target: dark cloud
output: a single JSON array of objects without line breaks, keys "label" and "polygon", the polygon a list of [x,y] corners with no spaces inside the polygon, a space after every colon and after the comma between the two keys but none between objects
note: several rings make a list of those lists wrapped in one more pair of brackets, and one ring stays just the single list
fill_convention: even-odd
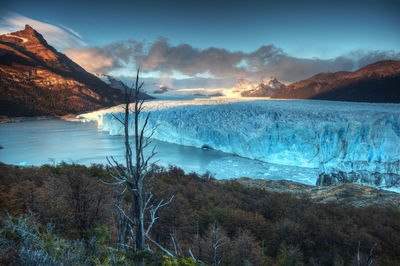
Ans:
[{"label": "dark cloud", "polygon": [[227,81],[242,78],[248,78],[254,81],[266,77],[272,76],[285,81],[296,81],[307,78],[320,72],[351,71],[377,61],[389,59],[400,59],[400,54],[393,51],[373,51],[369,52],[357,51],[331,59],[320,59],[316,58],[308,59],[292,57],[279,48],[272,45],[264,45],[255,51],[248,53],[239,51],[233,52],[224,49],[211,47],[206,49],[197,49],[188,44],[181,44],[176,46],[170,45],[165,38],[160,38],[156,41],[149,44],[138,42],[133,40],[117,42],[103,47],[94,47],[82,49],[66,49],[66,54],[89,71],[104,72],[133,65],[140,66],[143,73],[157,71],[166,77],[177,71],[189,77],[197,85],[201,84],[207,85],[206,79],[200,78],[201,74],[208,73],[213,81],[220,79],[225,82],[213,82],[219,85],[231,83]]},{"label": "dark cloud", "polygon": [[170,46],[165,38],[161,38],[152,44],[149,49],[147,54],[143,55],[135,56],[135,62],[138,63],[143,71],[160,71],[164,73],[172,73],[173,70],[178,71],[187,76],[194,76],[197,74],[208,72],[215,77],[236,77],[244,74],[247,70],[236,66],[243,58],[245,54],[241,52],[231,52],[224,49],[220,49],[212,47],[204,50],[197,49],[187,44],[183,44],[176,46]]}]

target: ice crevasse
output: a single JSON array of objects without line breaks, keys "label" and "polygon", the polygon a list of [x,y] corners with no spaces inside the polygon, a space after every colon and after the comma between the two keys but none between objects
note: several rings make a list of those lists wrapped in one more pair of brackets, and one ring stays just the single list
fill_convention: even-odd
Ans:
[{"label": "ice crevasse", "polygon": [[[307,100],[200,99],[191,101],[159,101],[147,102],[142,116],[151,111],[148,126],[156,129],[153,138],[177,144],[199,147],[207,147],[249,158],[272,163],[315,168],[319,169],[318,185],[347,182],[373,185],[380,187],[400,187],[400,104],[380,104]],[[82,115],[83,121],[97,121],[99,127],[113,135],[123,135],[123,127],[112,114],[123,117],[123,105]],[[133,130],[134,121],[130,119],[130,126]]]}]

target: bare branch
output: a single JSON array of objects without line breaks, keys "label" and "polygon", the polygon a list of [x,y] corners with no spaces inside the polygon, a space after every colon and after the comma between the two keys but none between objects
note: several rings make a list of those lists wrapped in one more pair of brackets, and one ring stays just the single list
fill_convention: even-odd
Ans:
[{"label": "bare branch", "polygon": [[167,205],[173,200],[174,196],[173,194],[168,202],[163,203],[164,201],[162,198],[159,203],[155,206],[149,209],[150,213],[151,219],[150,223],[145,233],[145,235],[149,235],[148,234],[154,223],[159,217],[156,216],[158,210],[163,207]]},{"label": "bare branch", "polygon": [[[151,192],[146,193],[150,195],[149,196],[145,202],[144,209],[147,210],[148,208],[147,206],[152,198],[152,196],[153,196]],[[152,206],[148,207],[151,208]]]},{"label": "bare branch", "polygon": [[147,126],[150,114],[150,112],[149,112],[146,117],[145,120],[145,121],[140,133],[139,145],[140,145],[139,147],[142,152],[143,152],[143,145],[142,147],[143,141],[143,137],[146,126]]},{"label": "bare branch", "polygon": [[221,259],[217,262],[217,250],[220,246],[224,245],[223,238],[224,240],[223,236],[221,239],[219,236],[219,228],[216,228],[216,221],[214,221],[212,228],[211,236],[212,238],[213,259],[213,265],[217,265],[219,264]]},{"label": "bare branch", "polygon": [[126,219],[133,225],[135,224],[133,220],[132,222],[132,219],[127,215],[126,214],[121,207],[116,204],[114,205],[118,208],[116,209],[119,209]]},{"label": "bare branch", "polygon": [[[108,162],[108,163],[113,169],[117,174],[120,180],[126,180],[127,178],[127,173],[113,157],[111,156],[112,157],[107,157],[106,158]],[[109,158],[114,162],[112,164],[109,159]],[[120,173],[123,172],[124,174],[124,176]]]},{"label": "bare branch", "polygon": [[[111,185],[121,185],[127,181],[123,180],[118,182],[107,182],[103,180],[100,179],[100,182],[104,183],[102,184]],[[115,178],[115,177],[110,174],[111,176]]]},{"label": "bare branch", "polygon": [[175,258],[175,256],[167,250],[164,248],[162,246],[152,239],[147,235],[145,237],[158,248],[164,252],[168,255],[173,258]]},{"label": "bare branch", "polygon": [[190,255],[196,264],[197,261],[192,252],[190,248],[189,249],[188,251]]},{"label": "bare branch", "polygon": [[124,125],[124,121],[123,123],[122,119],[118,118],[115,114],[111,113],[111,114],[116,120],[117,118],[117,122],[118,121],[123,125]]},{"label": "bare branch", "polygon": [[177,251],[176,243],[175,242],[174,236],[170,231],[170,235],[174,248],[175,254],[176,256],[178,252]]},{"label": "bare branch", "polygon": [[135,253],[136,251],[136,236],[132,228],[131,224],[129,224],[129,228],[131,233],[131,238],[133,245],[133,249]]},{"label": "bare branch", "polygon": [[374,252],[376,248],[379,245],[376,243],[374,243],[373,247],[371,249],[368,257],[367,258],[366,264],[369,266],[373,265],[374,259],[373,261]]},{"label": "bare branch", "polygon": [[140,113],[143,109],[144,107],[143,106],[145,99],[144,99],[140,100],[140,101],[138,105],[138,112]]},{"label": "bare branch", "polygon": [[157,153],[155,151],[155,147],[154,147],[151,153],[148,157],[144,162],[143,165],[144,169],[147,168],[149,162]]}]

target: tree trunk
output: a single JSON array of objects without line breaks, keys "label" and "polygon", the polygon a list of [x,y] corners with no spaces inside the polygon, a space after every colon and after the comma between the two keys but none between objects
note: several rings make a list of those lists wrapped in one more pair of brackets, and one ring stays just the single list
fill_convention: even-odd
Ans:
[{"label": "tree trunk", "polygon": [[[143,203],[142,194],[139,192],[138,195],[135,195],[135,200],[137,201],[135,205],[136,211],[137,228],[136,229],[136,242],[137,248],[141,251],[145,249],[145,241],[144,222],[144,216]],[[138,185],[138,191],[141,191],[141,188],[140,190]]]}]

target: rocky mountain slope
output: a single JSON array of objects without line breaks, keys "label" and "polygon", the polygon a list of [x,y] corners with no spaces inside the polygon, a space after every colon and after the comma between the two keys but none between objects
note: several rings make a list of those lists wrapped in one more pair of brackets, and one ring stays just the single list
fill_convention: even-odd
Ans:
[{"label": "rocky mountain slope", "polygon": [[[112,76],[106,74],[98,73],[93,73],[93,75],[94,75],[100,79],[102,81],[111,87],[115,89],[117,89],[124,93],[125,91],[131,89],[125,83],[118,79]],[[140,98],[149,99],[153,99],[155,98],[145,93],[140,93]]]},{"label": "rocky mountain slope", "polygon": [[169,88],[165,86],[160,86],[159,88],[154,90],[153,93],[156,94],[161,94],[166,93],[171,90],[169,89],[171,88]]},{"label": "rocky mountain slope", "polygon": [[246,79],[239,79],[232,89],[227,92],[225,90],[224,92],[231,94],[234,96],[249,97],[270,97],[274,93],[279,90],[285,87],[285,84],[279,81],[275,78],[271,77],[270,79],[263,79],[259,82],[252,82]]},{"label": "rocky mountain slope", "polygon": [[240,178],[235,180],[246,186],[265,190],[269,192],[284,193],[290,193],[299,198],[308,198],[312,201],[318,203],[337,203],[343,205],[351,205],[357,207],[366,207],[370,206],[374,207],[387,209],[400,210],[400,194],[393,192],[370,187],[353,184],[338,184],[326,186],[312,186],[285,180],[277,180],[279,181],[264,179]]},{"label": "rocky mountain slope", "polygon": [[100,79],[102,81],[107,84],[111,87],[123,91],[128,88],[123,82],[109,75],[104,74],[100,73],[93,73],[93,75],[94,75]]},{"label": "rocky mountain slope", "polygon": [[12,117],[19,116],[56,115],[61,115],[92,110],[121,103],[122,97],[121,90],[113,88],[88,72],[48,44],[41,34],[27,24],[24,30],[12,33],[0,35],[0,115]]},{"label": "rocky mountain slope", "polygon": [[241,96],[246,97],[268,97],[272,96],[275,92],[285,87],[285,86],[286,85],[279,81],[275,78],[272,78],[268,80],[262,80],[259,84],[254,87],[256,88],[249,90],[241,92]]},{"label": "rocky mountain slope", "polygon": [[400,61],[388,60],[386,61],[380,61],[366,66],[354,72],[348,72],[344,71],[332,73],[320,73],[308,79],[291,84],[273,94],[271,98],[298,99],[317,99],[341,101],[368,102],[381,102],[400,103]]}]

